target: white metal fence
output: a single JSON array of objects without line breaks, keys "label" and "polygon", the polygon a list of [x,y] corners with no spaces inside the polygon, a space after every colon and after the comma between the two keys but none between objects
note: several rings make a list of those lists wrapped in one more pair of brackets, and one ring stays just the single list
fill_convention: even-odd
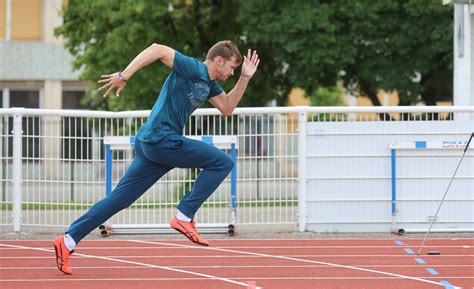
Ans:
[{"label": "white metal fence", "polygon": [[[365,231],[376,232],[396,230],[402,232],[421,232],[426,230],[436,211],[471,134],[474,130],[474,122],[470,120],[456,120],[452,121],[418,121],[409,123],[401,121],[379,122],[344,122],[308,123],[307,176],[307,229],[320,232],[344,232]],[[441,210],[438,215],[433,231],[467,231],[474,230],[474,164],[471,153],[465,156]],[[397,143],[418,144],[418,148],[408,149],[402,146],[395,150],[390,147]],[[425,146],[434,142],[444,144],[435,149]]]},{"label": "white metal fence", "polygon": [[[326,147],[327,151],[318,151],[319,157],[335,156],[334,170],[346,170],[346,159],[353,160],[372,157],[361,153],[336,155],[337,148],[327,144],[307,142],[311,137],[319,134],[307,129],[313,127],[318,128],[318,123],[346,124],[349,129],[352,123],[400,122],[408,126],[418,122],[449,123],[456,119],[474,120],[474,107],[297,107],[269,108],[238,108],[233,116],[227,117],[221,116],[216,109],[199,109],[191,118],[184,131],[184,135],[234,135],[238,136],[237,173],[237,224],[298,224],[300,230],[312,229],[311,224],[320,221],[312,219],[315,213],[323,212],[320,206],[317,210],[312,207],[314,202],[329,204],[317,189],[319,185],[311,184],[311,172],[319,170],[329,173],[331,169],[327,164],[316,162],[313,167],[308,165],[310,159],[314,157],[308,148]],[[20,231],[22,226],[53,226],[66,227],[92,204],[105,195],[105,148],[103,142],[105,136],[130,136],[135,134],[148,115],[149,111],[119,112],[44,110],[14,108],[0,110],[1,192],[0,225],[13,227],[13,231]],[[134,224],[166,224],[175,212],[175,207],[180,196],[190,188],[197,170],[176,169],[161,179],[131,207],[118,214],[113,221]],[[230,182],[228,178],[198,213],[199,223],[224,223],[230,220]],[[351,188],[360,176],[342,179],[327,177],[322,179],[331,189],[325,193],[338,192],[348,206],[357,209],[360,197],[367,193],[356,189],[350,192],[343,192],[341,184]],[[127,167],[132,156],[131,152],[114,152],[113,171],[114,186]],[[386,194],[390,195],[390,185],[388,172],[390,153],[387,146],[380,157],[388,162],[382,174],[387,186],[380,185],[379,206],[386,206]],[[368,142],[370,137],[355,138],[360,131],[346,134],[344,140],[346,147],[357,147],[354,142]],[[324,210],[333,212],[332,228],[337,228],[338,221],[344,223],[344,212],[336,213],[340,208],[324,206]],[[380,175],[381,167],[364,164],[367,174],[362,177],[371,180],[371,174]],[[463,177],[473,184],[473,171],[469,170]],[[472,165],[472,153],[468,152],[465,162]],[[466,194],[465,202],[473,203],[473,195]],[[363,230],[367,223],[356,229]],[[439,136],[450,137],[439,132]]]}]

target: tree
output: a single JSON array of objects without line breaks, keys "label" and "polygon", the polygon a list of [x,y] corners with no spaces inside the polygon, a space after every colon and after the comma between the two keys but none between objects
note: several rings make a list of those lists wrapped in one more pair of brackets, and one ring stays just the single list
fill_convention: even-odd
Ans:
[{"label": "tree", "polygon": [[369,97],[375,105],[380,105],[376,95],[377,89],[397,90],[400,97],[400,105],[410,105],[419,101],[419,96],[428,104],[433,104],[448,91],[452,90],[452,39],[453,16],[452,7],[444,6],[437,0],[422,1],[416,0],[361,0],[357,1],[337,0],[288,1],[268,0],[248,0],[241,3],[239,15],[249,42],[266,47],[272,47],[271,54],[276,63],[284,63],[287,69],[284,75],[292,85],[301,87],[311,95],[319,86],[332,87],[339,80],[343,80],[345,88]]},{"label": "tree", "polygon": [[[236,21],[235,13],[238,9],[239,1],[199,0],[190,1],[180,0],[169,1],[159,0],[152,1],[144,0],[71,0],[63,8],[64,25],[56,29],[56,34],[66,38],[66,46],[75,58],[73,65],[75,69],[81,69],[81,79],[95,84],[101,75],[122,69],[142,50],[153,43],[159,43],[168,45],[186,54],[203,60],[207,51],[215,42],[226,39],[230,39],[240,44],[242,53],[246,52],[245,43],[240,41],[241,31],[240,24]],[[153,64],[135,74],[119,98],[115,97],[102,98],[96,90],[99,85],[93,85],[91,90],[87,92],[85,101],[88,107],[111,110],[149,109],[155,101],[161,86],[170,71],[165,65]],[[243,100],[243,104],[262,105],[273,98],[275,88],[268,84],[267,78],[258,75]],[[236,78],[226,82],[223,86],[227,91],[235,84]]]},{"label": "tree", "polygon": [[[374,105],[380,105],[376,93],[380,88],[387,91],[398,90],[401,106],[417,103],[420,99],[430,105],[452,93],[452,62],[453,14],[451,6],[443,6],[439,0],[352,0],[313,0],[291,1],[265,0],[153,0],[70,0],[63,10],[64,25],[57,29],[57,34],[66,37],[66,46],[75,57],[74,67],[82,69],[81,78],[95,83],[101,74],[123,69],[137,53],[154,42],[166,44],[186,54],[203,59],[209,47],[218,40],[231,39],[238,43],[243,54],[248,47],[257,49],[262,60],[259,69],[241,102],[240,106],[260,106],[275,98],[279,105],[285,105],[291,88],[298,87],[305,89],[308,95],[326,95],[314,92],[321,87],[334,87],[338,81],[342,81],[344,88],[369,97]],[[88,93],[88,105],[94,107],[115,110],[150,108],[156,98],[159,88],[170,70],[163,65],[152,65],[134,75],[120,98],[112,97],[103,100],[94,90]],[[227,81],[223,86],[227,92],[235,83],[236,78]]]},{"label": "tree", "polygon": [[343,93],[343,89],[338,85],[331,87],[319,87],[313,91],[313,94],[307,95],[305,96],[311,100],[311,105],[316,106],[338,106],[343,105],[343,100],[342,102],[341,96]]}]

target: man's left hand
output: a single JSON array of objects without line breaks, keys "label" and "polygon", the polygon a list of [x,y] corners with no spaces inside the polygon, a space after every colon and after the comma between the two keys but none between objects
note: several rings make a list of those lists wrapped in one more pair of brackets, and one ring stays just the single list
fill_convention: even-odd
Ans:
[{"label": "man's left hand", "polygon": [[251,49],[248,49],[248,52],[246,56],[244,56],[244,59],[242,67],[241,75],[244,76],[249,77],[251,78],[255,73],[259,64],[260,60],[258,56],[257,52],[255,49],[252,53]]}]

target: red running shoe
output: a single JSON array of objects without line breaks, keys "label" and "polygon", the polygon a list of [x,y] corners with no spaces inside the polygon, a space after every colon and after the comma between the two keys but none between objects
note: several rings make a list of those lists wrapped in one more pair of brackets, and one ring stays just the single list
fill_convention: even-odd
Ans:
[{"label": "red running shoe", "polygon": [[75,251],[69,251],[65,245],[63,236],[59,236],[55,238],[53,242],[56,256],[56,261],[58,269],[62,272],[66,274],[70,275],[72,274],[72,270],[68,267],[69,259],[72,254]]},{"label": "red running shoe", "polygon": [[170,225],[171,227],[172,228],[186,236],[188,239],[197,244],[205,246],[209,246],[209,242],[201,237],[197,231],[195,227],[195,222],[193,221],[191,222],[181,221],[174,217],[171,221]]}]

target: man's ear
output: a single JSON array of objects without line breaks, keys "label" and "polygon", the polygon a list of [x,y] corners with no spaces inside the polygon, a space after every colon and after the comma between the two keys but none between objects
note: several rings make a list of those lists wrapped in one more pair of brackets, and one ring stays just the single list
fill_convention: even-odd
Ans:
[{"label": "man's ear", "polygon": [[216,56],[214,60],[217,64],[222,65],[225,61],[225,59],[221,56]]}]

